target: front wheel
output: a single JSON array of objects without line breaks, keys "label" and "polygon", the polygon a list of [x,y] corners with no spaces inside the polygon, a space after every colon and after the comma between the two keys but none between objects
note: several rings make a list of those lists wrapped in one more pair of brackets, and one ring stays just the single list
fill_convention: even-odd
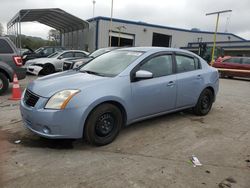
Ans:
[{"label": "front wheel", "polygon": [[120,110],[115,106],[111,104],[101,104],[101,105],[95,108],[90,114],[85,125],[84,132],[84,136],[85,140],[91,144],[92,144],[100,146],[108,144],[112,142],[117,136],[122,126],[122,115]]},{"label": "front wheel", "polygon": [[196,105],[193,109],[194,114],[201,116],[203,116],[209,113],[210,110],[212,106],[213,100],[213,94],[211,90],[209,89],[205,89],[200,95],[200,96]]},{"label": "front wheel", "polygon": [[55,72],[55,69],[53,65],[49,64],[45,64],[41,72],[43,75],[47,75],[51,74]]}]

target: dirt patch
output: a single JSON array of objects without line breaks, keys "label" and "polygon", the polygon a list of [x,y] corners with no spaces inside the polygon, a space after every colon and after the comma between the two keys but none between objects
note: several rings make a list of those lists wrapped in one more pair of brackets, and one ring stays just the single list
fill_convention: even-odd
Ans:
[{"label": "dirt patch", "polygon": [[223,180],[223,181],[218,184],[219,188],[231,188],[232,186],[232,184],[236,184],[237,182],[233,177],[229,177]]},{"label": "dirt patch", "polygon": [[189,119],[193,122],[198,122],[202,124],[206,123],[204,122],[204,118],[191,118]]},{"label": "dirt patch", "polygon": [[17,132],[13,132],[6,130],[3,131],[3,135],[0,139],[1,140],[5,140],[12,144],[15,144],[15,141],[20,140],[20,143],[17,144],[26,147],[41,148],[60,149],[73,149],[74,147],[73,142],[76,140],[70,139],[59,139],[55,140],[43,138],[40,137],[35,135],[28,135],[23,133],[25,132],[21,131]]},{"label": "dirt patch", "polygon": [[[6,144],[3,142],[4,138],[4,134],[0,129],[0,162],[4,161],[5,157],[6,158],[4,150],[5,151],[6,149]],[[0,187],[1,187],[3,180],[4,169],[2,169],[2,165],[0,165]]]}]

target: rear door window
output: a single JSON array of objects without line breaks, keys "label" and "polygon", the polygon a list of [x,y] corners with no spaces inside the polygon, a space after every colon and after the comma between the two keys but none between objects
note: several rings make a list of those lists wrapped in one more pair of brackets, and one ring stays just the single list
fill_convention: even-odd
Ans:
[{"label": "rear door window", "polygon": [[83,58],[88,56],[84,53],[80,52],[75,52],[75,57],[83,57]]},{"label": "rear door window", "polygon": [[196,70],[200,68],[199,61],[198,59],[191,57],[183,55],[176,55],[175,58],[176,56],[177,72],[180,73],[185,72],[192,71]]},{"label": "rear door window", "polygon": [[250,58],[243,58],[242,61],[243,64],[250,65]]},{"label": "rear door window", "polygon": [[240,64],[241,63],[241,59],[239,58],[231,58],[224,60],[223,63],[236,63]]},{"label": "rear door window", "polygon": [[2,39],[0,39],[0,54],[7,53],[13,53],[13,50],[6,40]]}]

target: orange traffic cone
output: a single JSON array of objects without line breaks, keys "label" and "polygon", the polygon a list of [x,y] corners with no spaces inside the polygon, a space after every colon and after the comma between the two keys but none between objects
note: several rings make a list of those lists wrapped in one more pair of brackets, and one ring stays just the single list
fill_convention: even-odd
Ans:
[{"label": "orange traffic cone", "polygon": [[17,76],[18,75],[14,74],[13,83],[12,93],[12,97],[8,99],[11,100],[20,100],[21,98],[21,93],[22,93],[19,85]]}]

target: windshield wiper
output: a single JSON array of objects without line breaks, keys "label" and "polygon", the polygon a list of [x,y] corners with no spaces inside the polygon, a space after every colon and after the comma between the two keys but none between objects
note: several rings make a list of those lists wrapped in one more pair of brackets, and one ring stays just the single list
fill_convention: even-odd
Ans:
[{"label": "windshield wiper", "polygon": [[81,72],[95,75],[101,76],[105,76],[105,75],[100,73],[88,70],[82,70],[84,71],[79,71]]}]

